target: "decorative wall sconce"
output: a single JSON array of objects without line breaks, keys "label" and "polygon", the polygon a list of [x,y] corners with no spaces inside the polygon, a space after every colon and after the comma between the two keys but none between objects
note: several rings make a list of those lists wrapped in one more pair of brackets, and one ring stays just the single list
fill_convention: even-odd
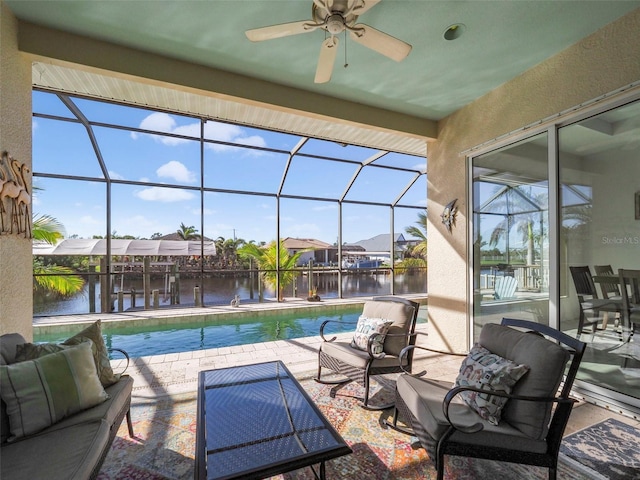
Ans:
[{"label": "decorative wall sconce", "polygon": [[441,213],[442,222],[446,227],[450,233],[454,224],[455,226],[455,221],[456,215],[458,211],[458,207],[456,206],[457,198],[450,202],[446,205],[442,214]]}]

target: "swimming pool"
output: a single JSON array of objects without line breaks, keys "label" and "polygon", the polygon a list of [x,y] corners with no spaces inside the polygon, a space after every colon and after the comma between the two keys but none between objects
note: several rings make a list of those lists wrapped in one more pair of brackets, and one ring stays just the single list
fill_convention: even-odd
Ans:
[{"label": "swimming pool", "polygon": [[[213,315],[211,320],[195,322],[183,321],[175,324],[144,326],[124,326],[106,322],[102,322],[102,330],[108,347],[115,347],[123,349],[132,357],[137,357],[198,350],[305,337],[318,335],[321,324],[326,320],[339,320],[355,323],[346,325],[332,324],[327,325],[326,333],[330,334],[353,330],[362,310],[361,306],[346,306],[338,311],[293,313],[282,311],[267,315],[262,314],[254,317],[216,319]],[[34,342],[61,342],[73,335],[67,332],[44,334],[34,331]]]}]

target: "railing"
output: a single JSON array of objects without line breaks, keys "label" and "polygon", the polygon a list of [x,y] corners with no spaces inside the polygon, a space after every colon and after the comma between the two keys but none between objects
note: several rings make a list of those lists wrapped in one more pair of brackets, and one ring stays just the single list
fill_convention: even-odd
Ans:
[{"label": "railing", "polygon": [[517,291],[539,291],[543,285],[548,285],[548,270],[542,269],[540,265],[508,265],[504,267],[489,267],[489,273],[481,273],[480,278],[480,289],[495,289],[495,278],[506,275],[515,277],[518,285]]}]

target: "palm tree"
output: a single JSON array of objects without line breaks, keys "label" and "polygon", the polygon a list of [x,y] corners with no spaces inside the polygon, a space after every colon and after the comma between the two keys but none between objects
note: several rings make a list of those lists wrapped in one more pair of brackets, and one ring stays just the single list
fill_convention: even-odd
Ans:
[{"label": "palm tree", "polygon": [[405,232],[415,238],[419,238],[420,242],[413,246],[410,250],[411,255],[423,258],[426,262],[427,256],[427,211],[418,213],[418,221],[415,222],[417,226],[410,226],[405,228]]},{"label": "palm tree", "polygon": [[535,263],[535,249],[536,243],[540,248],[546,234],[544,227],[544,215],[548,208],[548,198],[546,192],[535,193],[530,189],[522,187],[500,186],[485,207],[490,207],[491,211],[503,212],[503,220],[496,225],[491,233],[489,241],[489,246],[496,246],[503,237],[507,239],[506,249],[507,263],[510,263],[510,251],[508,239],[511,230],[514,226],[516,230],[526,242],[526,262],[529,266]]},{"label": "palm tree", "polygon": [[[63,296],[68,296],[73,295],[81,291],[84,285],[84,280],[79,276],[74,274],[74,270],[68,267],[54,264],[47,265],[40,259],[34,257],[33,262],[34,284],[34,290],[40,288],[48,292]],[[64,237],[64,228],[60,222],[51,216],[45,215],[37,215],[33,221],[32,233],[34,240],[43,241],[50,244],[54,244]]]},{"label": "palm tree", "polygon": [[[237,252],[242,256],[248,256],[254,258],[262,271],[261,274],[266,284],[269,285],[278,292],[278,301],[283,301],[283,289],[294,280],[296,273],[294,270],[301,255],[305,250],[298,252],[290,256],[282,241],[279,244],[279,256],[276,241],[272,241],[263,248],[252,243],[245,243]],[[279,270],[279,283],[278,280],[278,268]]]},{"label": "palm tree", "polygon": [[179,228],[177,231],[178,236],[183,240],[187,241],[188,240],[196,240],[200,238],[200,236],[194,226],[187,226],[183,223],[181,223]]}]

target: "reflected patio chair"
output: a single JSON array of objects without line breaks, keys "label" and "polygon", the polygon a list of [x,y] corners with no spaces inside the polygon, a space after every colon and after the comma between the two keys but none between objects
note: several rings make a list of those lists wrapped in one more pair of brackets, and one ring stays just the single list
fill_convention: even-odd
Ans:
[{"label": "reflected patio chair", "polygon": [[635,331],[640,333],[640,270],[624,269],[619,269],[618,271],[621,289],[622,299],[621,322],[623,333],[626,337],[625,341],[630,341]]},{"label": "reflected patio chair", "polygon": [[579,302],[579,317],[577,333],[579,339],[587,324],[593,328],[591,333],[595,333],[597,326],[601,319],[600,311],[607,312],[615,312],[619,310],[619,306],[613,301],[609,299],[599,299],[594,281],[589,266],[572,266],[569,267]]},{"label": "reflected patio chair", "polygon": [[[401,432],[416,436],[435,462],[438,480],[444,479],[444,455],[471,457],[546,467],[552,480],[556,478],[559,449],[575,400],[569,395],[587,344],[548,326],[529,321],[504,318],[501,325],[488,323],[482,327],[478,342],[463,362],[456,384],[424,377],[426,371],[416,375],[406,373],[399,376],[396,385],[396,407],[392,421],[385,421],[386,425]],[[411,429],[397,424],[399,419],[410,425]],[[561,392],[557,393],[564,376]]]},{"label": "reflected patio chair", "polygon": [[494,291],[494,299],[506,299],[513,298],[517,289],[517,281],[515,277],[509,276],[503,276],[497,278],[495,282]]},{"label": "reflected patio chair", "polygon": [[[610,265],[595,265],[594,268],[596,276],[593,282],[601,286],[600,287],[603,299],[608,299],[621,300],[620,284],[618,277]],[[607,277],[611,277],[610,282]]]},{"label": "reflected patio chair", "polygon": [[[324,329],[332,323],[352,323],[356,326],[356,322],[343,322],[328,320],[322,323],[319,333],[323,341],[320,346],[318,354],[318,371],[315,380],[320,383],[337,385],[354,381],[364,386],[364,395],[362,406],[367,409],[378,410],[388,408],[393,405],[372,406],[369,402],[369,393],[370,376],[402,372],[403,368],[411,372],[413,355],[405,355],[402,360],[402,366],[399,360],[401,351],[407,346],[415,344],[416,336],[415,328],[420,304],[403,298],[393,296],[375,297],[365,302],[362,313],[358,322],[368,319],[382,319],[392,322],[384,339],[381,353],[376,352],[375,344],[376,335],[371,335],[365,343],[365,349],[356,348],[351,341],[336,341],[336,337],[326,339]],[[322,378],[322,368],[326,368],[345,377],[344,379],[328,380]]]}]

